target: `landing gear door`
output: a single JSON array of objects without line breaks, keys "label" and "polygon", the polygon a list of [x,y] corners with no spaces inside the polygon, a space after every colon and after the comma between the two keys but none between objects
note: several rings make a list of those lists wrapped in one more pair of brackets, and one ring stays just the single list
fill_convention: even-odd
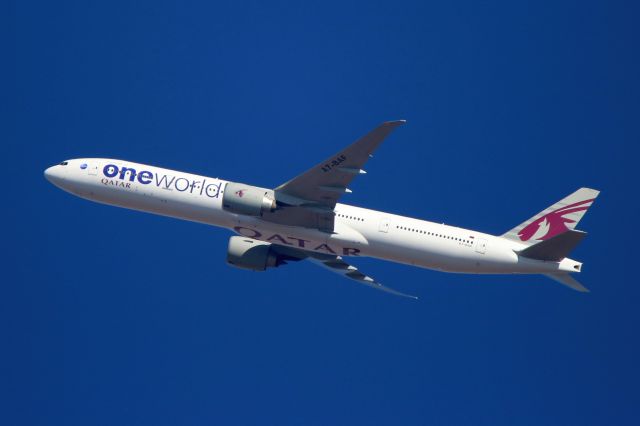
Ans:
[{"label": "landing gear door", "polygon": [[475,242],[475,250],[476,252],[481,254],[485,254],[487,245],[487,241],[486,239],[478,238]]},{"label": "landing gear door", "polygon": [[388,233],[389,229],[389,219],[387,218],[383,218],[380,220],[379,227],[379,232],[386,233]]}]

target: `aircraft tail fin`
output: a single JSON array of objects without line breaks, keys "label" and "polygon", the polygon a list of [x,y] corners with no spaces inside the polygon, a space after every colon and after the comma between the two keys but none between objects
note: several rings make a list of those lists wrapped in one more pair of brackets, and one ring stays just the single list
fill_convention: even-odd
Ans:
[{"label": "aircraft tail fin", "polygon": [[558,235],[574,229],[597,197],[599,193],[597,190],[588,188],[581,188],[573,193],[502,235],[502,237],[531,245],[550,239]]},{"label": "aircraft tail fin", "polygon": [[576,230],[570,230],[554,236],[549,239],[540,242],[530,246],[518,252],[518,255],[532,259],[547,261],[560,261],[569,255],[569,254],[582,240],[588,233]]},{"label": "aircraft tail fin", "polygon": [[544,274],[549,278],[572,289],[577,291],[586,293],[591,292],[568,273],[558,273],[556,274]]}]

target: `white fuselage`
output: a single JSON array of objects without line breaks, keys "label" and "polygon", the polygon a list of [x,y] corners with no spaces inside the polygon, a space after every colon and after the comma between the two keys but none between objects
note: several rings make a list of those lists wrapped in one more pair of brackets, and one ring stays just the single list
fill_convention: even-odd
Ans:
[{"label": "white fuselage", "polygon": [[56,165],[46,170],[45,175],[55,185],[77,196],[98,202],[226,228],[236,233],[250,238],[321,253],[343,256],[367,256],[441,271],[465,273],[549,273],[561,271],[574,272],[580,268],[580,263],[567,258],[559,262],[548,262],[529,259],[517,255],[516,251],[523,249],[523,245],[513,241],[479,232],[343,204],[335,205],[335,233],[327,233],[316,229],[281,225],[265,221],[260,218],[231,213],[222,208],[222,196],[228,181],[180,172],[121,160],[94,158],[68,160],[66,165]]}]

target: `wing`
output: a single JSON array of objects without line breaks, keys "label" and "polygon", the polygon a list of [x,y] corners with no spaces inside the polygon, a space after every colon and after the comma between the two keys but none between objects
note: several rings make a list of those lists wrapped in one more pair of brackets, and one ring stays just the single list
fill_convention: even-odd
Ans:
[{"label": "wing", "polygon": [[276,194],[281,194],[299,199],[308,203],[315,204],[333,209],[341,195],[350,191],[347,186],[356,175],[365,173],[362,169],[364,165],[381,142],[397,127],[405,123],[404,119],[383,123],[375,129],[349,146],[302,174],[276,188]]},{"label": "wing", "polygon": [[342,276],[375,289],[383,291],[400,296],[415,299],[419,299],[415,296],[409,295],[384,286],[373,279],[359,271],[356,267],[349,264],[340,256],[323,254],[308,251],[290,247],[271,245],[271,247],[276,253],[280,259],[285,260],[278,265],[286,264],[289,261],[297,261],[307,259],[314,263]]},{"label": "wing", "polygon": [[389,134],[397,127],[405,123],[403,120],[385,122],[355,142],[316,166],[291,180],[275,188],[275,196],[277,204],[280,208],[273,213],[263,216],[264,220],[296,226],[302,226],[316,228],[329,232],[333,232],[334,207],[342,194],[350,192],[348,186],[355,176],[365,173],[363,167],[374,151]]},{"label": "wing", "polygon": [[381,284],[374,279],[362,273],[355,267],[345,262],[341,256],[319,255],[312,253],[309,258],[310,261],[331,271],[362,284],[366,285],[372,288],[390,293],[395,295],[414,299],[418,299],[418,297],[400,292],[385,286]]}]

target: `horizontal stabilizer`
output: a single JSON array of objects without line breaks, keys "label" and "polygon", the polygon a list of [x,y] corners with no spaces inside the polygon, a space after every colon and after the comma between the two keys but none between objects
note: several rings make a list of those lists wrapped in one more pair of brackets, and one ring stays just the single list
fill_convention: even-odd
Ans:
[{"label": "horizontal stabilizer", "polygon": [[561,273],[559,274],[546,274],[546,276],[557,282],[558,282],[579,292],[583,292],[586,293],[590,291],[575,279],[568,273]]},{"label": "horizontal stabilizer", "polygon": [[518,253],[518,255],[532,259],[547,261],[559,261],[565,258],[582,240],[586,236],[586,232],[574,230],[570,230],[528,247]]}]

